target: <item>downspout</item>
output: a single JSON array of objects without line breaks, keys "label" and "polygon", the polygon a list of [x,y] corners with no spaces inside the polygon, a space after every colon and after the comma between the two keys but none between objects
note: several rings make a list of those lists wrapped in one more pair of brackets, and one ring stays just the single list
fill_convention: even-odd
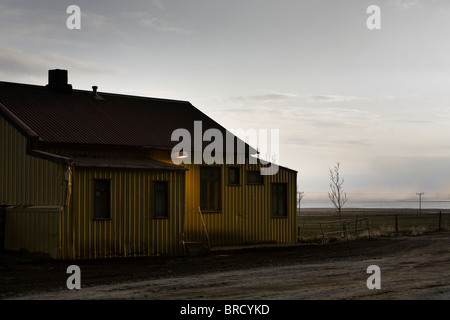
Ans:
[{"label": "downspout", "polygon": [[[71,218],[70,222],[71,226],[70,230],[72,230],[71,236],[72,240],[72,257],[74,253],[73,242],[74,244],[74,237],[72,225],[73,225],[71,210],[71,206],[69,205],[71,200],[72,190],[72,166],[68,165],[65,172],[62,191],[61,207],[65,208],[60,212],[66,212]],[[61,216],[59,216],[58,226],[59,230],[58,229],[59,239],[59,251],[61,256],[62,246],[63,241],[61,231],[63,227],[61,224]]]},{"label": "downspout", "polygon": [[66,203],[66,207],[69,208],[67,213],[70,217],[70,229],[71,241],[72,254],[71,256],[73,260],[75,256],[75,238],[74,223],[73,206],[69,204],[73,203],[72,202],[72,198],[73,176],[73,167],[68,165],[67,170],[67,182]]},{"label": "downspout", "polygon": [[66,207],[64,208],[69,207],[69,203],[71,199],[72,191],[72,166],[67,166],[67,168],[65,174],[65,179],[64,184],[65,192],[63,192],[64,199],[63,202],[63,206]]}]

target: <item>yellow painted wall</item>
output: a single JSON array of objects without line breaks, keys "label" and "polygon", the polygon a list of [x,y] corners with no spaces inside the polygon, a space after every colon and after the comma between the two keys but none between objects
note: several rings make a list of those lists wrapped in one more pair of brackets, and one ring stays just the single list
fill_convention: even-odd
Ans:
[{"label": "yellow painted wall", "polygon": [[[240,167],[240,186],[228,186],[228,164],[221,165],[221,174],[222,213],[203,213],[206,228],[205,232],[198,208],[200,204],[200,164],[183,164],[188,170],[186,174],[186,200],[184,236],[186,241],[197,241],[207,243],[207,233],[212,246],[219,245],[241,244],[256,241],[275,241],[281,243],[293,243],[297,241],[296,197],[297,193],[297,172],[280,166],[277,174],[264,176],[264,185],[247,185],[247,171],[260,170],[261,164],[248,164],[248,158],[245,164],[231,165]],[[288,196],[288,216],[284,218],[274,218],[272,214],[272,183],[286,183]],[[157,160],[171,163],[170,152],[160,151],[152,151],[151,156]]]},{"label": "yellow painted wall", "polygon": [[[247,185],[246,175],[248,170],[258,170],[260,166],[247,164],[240,166],[241,182],[240,186],[228,186],[228,165],[221,166],[222,177],[221,175],[222,213],[203,213],[206,228],[205,232],[198,208],[200,204],[200,165],[186,165],[189,170],[186,176],[186,205],[185,236],[186,240],[207,242],[206,233],[208,234],[211,245],[220,245],[241,244],[256,241],[274,241],[280,243],[292,243],[297,241],[296,232],[297,221],[296,216],[296,171],[280,168],[278,174],[271,176],[264,176],[264,185]],[[272,183],[286,183],[288,196],[288,216],[284,218],[274,218],[272,214]]]},{"label": "yellow painted wall", "polygon": [[[74,167],[72,171],[72,193],[70,203],[70,209],[62,216],[63,242],[63,257],[77,259],[108,257],[123,257],[157,255],[175,255],[182,254],[182,233],[184,218],[184,171],[163,171],[131,169],[94,169]],[[94,179],[110,179],[111,195],[111,220],[101,221],[94,220]],[[169,219],[153,219],[153,181],[169,181]]]},{"label": "yellow painted wall", "polygon": [[[182,240],[208,242],[198,210],[200,203],[200,165],[183,165],[190,171],[162,171],[131,169],[111,169],[70,167],[26,154],[27,139],[0,116],[0,133],[1,137],[0,152],[0,205],[46,207],[47,209],[16,208],[7,212],[5,248],[43,251],[54,257],[66,259],[142,256],[162,254],[175,255],[182,253]],[[228,186],[228,165],[221,166],[222,211],[218,213],[207,213],[203,215],[209,237],[212,245],[240,244],[252,241],[296,242],[296,172],[282,167],[276,175],[264,177],[264,185],[247,185],[246,178],[247,170],[259,170],[260,166],[247,164],[241,165],[241,186]],[[94,221],[94,179],[111,179],[111,221]],[[156,180],[170,181],[170,219],[152,219],[152,182]],[[288,184],[288,218],[274,218],[272,214],[272,186],[274,182]],[[171,162],[169,150],[144,150],[145,155],[160,161]],[[66,200],[67,192],[66,173],[69,169],[70,182],[70,198]],[[52,206],[65,207],[60,210],[48,209]],[[106,154],[111,155],[117,151],[113,150]],[[22,230],[28,230],[25,237]]]},{"label": "yellow painted wall", "polygon": [[48,254],[52,258],[57,259],[61,257],[60,237],[59,228],[60,217],[62,208],[58,207],[51,208],[49,207],[40,208],[34,207],[30,207],[26,209],[7,209],[5,234],[7,235],[5,241],[5,248],[9,250],[19,250],[24,249],[30,252],[35,252]]},{"label": "yellow painted wall", "polygon": [[[46,253],[54,258],[73,259],[158,255],[177,255],[182,253],[182,234],[184,219],[184,207],[185,171],[163,171],[128,169],[103,169],[71,167],[33,156],[27,154],[27,138],[2,117],[0,117],[0,182],[0,205],[8,205],[5,235],[5,248],[13,250],[25,249],[29,251]],[[94,179],[111,179],[111,221],[93,221],[94,197]],[[152,183],[157,180],[169,182],[169,189],[170,219],[153,219],[152,214],[153,202]],[[57,152],[59,148],[50,151]]]},{"label": "yellow painted wall", "polygon": [[66,169],[64,165],[53,162],[27,154],[27,139],[0,115],[0,204],[10,206],[6,214],[5,237],[5,249],[12,250],[24,249],[33,252],[47,253],[54,258],[58,258],[60,253],[59,219],[65,200],[66,189],[65,178]]},{"label": "yellow painted wall", "polygon": [[19,205],[37,206],[48,205],[63,205],[65,194],[65,175],[66,169],[64,165],[26,154],[27,144],[27,139],[6,120],[0,116],[0,192],[0,205],[8,205],[12,206]]}]

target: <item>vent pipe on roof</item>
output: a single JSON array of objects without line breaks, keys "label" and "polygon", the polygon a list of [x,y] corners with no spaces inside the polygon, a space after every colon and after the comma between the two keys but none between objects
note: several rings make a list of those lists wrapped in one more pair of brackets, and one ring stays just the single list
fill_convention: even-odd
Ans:
[{"label": "vent pipe on roof", "polygon": [[98,94],[98,86],[92,86],[93,92],[92,92],[95,99],[100,100],[106,100]]},{"label": "vent pipe on roof", "polygon": [[68,84],[68,71],[66,70],[55,69],[53,70],[49,70],[48,73],[48,83],[46,87],[59,92],[71,92],[72,90],[72,85]]}]

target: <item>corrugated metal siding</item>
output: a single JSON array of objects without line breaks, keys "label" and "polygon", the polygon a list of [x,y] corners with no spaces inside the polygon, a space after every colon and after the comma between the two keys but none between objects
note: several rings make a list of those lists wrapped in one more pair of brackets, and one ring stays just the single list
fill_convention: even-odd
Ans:
[{"label": "corrugated metal siding", "polygon": [[0,116],[0,204],[11,206],[6,215],[5,236],[5,249],[12,250],[26,249],[31,252],[47,253],[54,258],[60,257],[60,244],[59,219],[61,208],[64,204],[66,191],[65,178],[66,169],[63,165],[33,156],[27,155],[27,139],[8,122]]},{"label": "corrugated metal siding", "polygon": [[[240,186],[228,186],[228,165],[221,165],[221,173],[222,213],[204,213],[203,216],[207,230],[209,239],[212,245],[221,245],[240,244],[253,241],[275,241],[281,243],[293,243],[297,241],[296,231],[297,227],[296,210],[296,198],[297,172],[280,166],[277,175],[264,176],[264,185],[247,185],[247,170],[260,170],[260,165],[246,163],[240,165]],[[184,166],[190,170],[186,174],[186,205],[184,235],[186,241],[198,241],[207,243],[207,238],[198,209],[200,202],[200,165],[194,164],[187,164]],[[288,218],[274,218],[272,214],[272,183],[287,183]],[[162,154],[155,159],[171,162]]]},{"label": "corrugated metal siding", "polygon": [[65,192],[64,182],[65,176],[65,169],[63,165],[26,154],[27,143],[27,139],[2,117],[0,117],[0,137],[1,141],[0,146],[0,204],[11,205],[60,205],[64,202]]},{"label": "corrugated metal siding", "polygon": [[[186,174],[186,181],[184,172],[129,169],[93,169],[76,167],[72,169],[72,190],[69,205],[61,214],[60,230],[61,234],[61,258],[73,259],[168,254],[175,255],[180,253],[183,232],[185,241],[207,241],[198,210],[200,203],[200,165],[185,165],[189,170]],[[250,241],[259,241],[296,242],[296,172],[281,167],[277,175],[265,177],[265,184],[261,186],[251,186],[246,183],[246,170],[259,170],[258,166],[246,164],[241,166],[241,186],[228,186],[228,170],[226,165],[222,166],[222,212],[203,214],[212,245],[238,244]],[[64,205],[66,196],[65,175],[67,168],[63,165],[27,155],[26,150],[27,140],[13,127],[0,116],[1,151],[0,158],[0,204],[13,205]],[[94,179],[111,179],[111,221],[93,221],[93,183]],[[152,201],[152,184],[154,180],[170,181],[170,218],[166,220],[162,219],[153,219],[151,215]],[[35,212],[33,216],[21,213],[7,222],[9,236],[15,235],[7,241],[14,247],[21,241],[31,244],[31,240],[21,240],[21,233],[15,232],[21,228],[30,229],[39,221],[44,221],[46,214]],[[272,182],[283,182],[288,184],[288,193],[289,213],[287,218],[272,218],[271,187]],[[167,151],[149,151],[157,160],[171,162]],[[42,244],[49,252],[55,241],[42,239]]]},{"label": "corrugated metal siding", "polygon": [[[63,257],[68,258],[80,259],[106,257],[129,257],[155,255],[177,255],[182,253],[182,232],[184,217],[184,202],[185,186],[184,171],[167,171],[128,169],[92,169],[74,167],[72,174],[72,193],[70,207],[71,214],[64,214],[62,221],[62,229],[69,232],[67,237],[63,241]],[[94,179],[111,179],[111,220],[103,221],[94,221]],[[153,181],[169,181],[169,219],[153,219]]]},{"label": "corrugated metal siding", "polygon": [[5,249],[10,250],[19,250],[24,249],[30,252],[35,252],[48,254],[53,258],[60,258],[59,217],[62,209],[47,209],[43,208],[39,209],[28,208],[19,210],[7,210],[6,218],[5,239]]}]

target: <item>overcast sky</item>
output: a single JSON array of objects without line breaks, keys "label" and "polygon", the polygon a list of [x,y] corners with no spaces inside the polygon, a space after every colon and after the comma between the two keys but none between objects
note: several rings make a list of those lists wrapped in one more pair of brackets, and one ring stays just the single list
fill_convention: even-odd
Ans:
[{"label": "overcast sky", "polygon": [[[396,198],[417,199],[416,192],[425,192],[423,199],[450,199],[450,1],[444,0],[341,0],[223,0],[43,1],[1,0],[0,8],[0,80],[43,85],[47,84],[47,70],[58,68],[69,70],[69,81],[75,89],[90,90],[93,85],[98,85],[98,91],[187,100],[228,129],[280,129],[280,164],[298,171],[299,189],[308,198],[325,197],[329,189],[328,169],[339,162],[349,198]],[[368,5],[377,4],[381,10],[381,30],[369,30],[366,25]],[[81,12],[81,30],[69,30],[66,25],[68,5],[79,5]]]}]

